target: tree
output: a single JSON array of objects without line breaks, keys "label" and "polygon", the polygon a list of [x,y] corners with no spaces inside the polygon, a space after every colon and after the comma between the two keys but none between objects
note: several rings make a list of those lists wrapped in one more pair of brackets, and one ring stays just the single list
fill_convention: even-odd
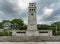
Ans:
[{"label": "tree", "polygon": [[49,30],[49,25],[45,24],[39,24],[37,25],[38,29],[39,30]]},{"label": "tree", "polygon": [[26,30],[27,29],[27,25],[23,25],[21,29],[22,30]]},{"label": "tree", "polygon": [[12,22],[10,23],[12,23],[14,28],[16,29],[20,29],[21,31],[22,27],[24,28],[23,25],[24,27],[24,23],[22,19],[14,19],[10,21]]},{"label": "tree", "polygon": [[7,22],[11,22],[8,20],[3,20],[2,23],[3,24]]},{"label": "tree", "polygon": [[4,23],[9,22],[11,21],[8,20],[2,20],[4,21],[0,22],[0,29],[1,29],[5,28],[3,26]]},{"label": "tree", "polygon": [[12,25],[13,24],[16,23],[20,25],[23,25],[24,24],[22,19],[15,19],[11,20]]},{"label": "tree", "polygon": [[55,22],[51,24],[51,26],[55,26],[55,29],[57,25],[57,30],[60,31],[60,22]]},{"label": "tree", "polygon": [[1,21],[0,23],[0,29],[2,29],[3,28],[2,23]]},{"label": "tree", "polygon": [[[54,26],[53,34],[55,35],[60,35],[60,22],[55,22],[50,25],[53,26]],[[54,34],[54,33],[55,33],[56,34]]]}]

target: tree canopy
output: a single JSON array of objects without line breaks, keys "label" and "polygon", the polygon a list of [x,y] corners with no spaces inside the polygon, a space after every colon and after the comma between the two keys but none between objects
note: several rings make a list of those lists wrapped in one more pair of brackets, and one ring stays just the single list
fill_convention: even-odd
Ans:
[{"label": "tree canopy", "polygon": [[[26,30],[27,28],[26,23],[25,25],[22,19],[14,19],[10,21],[12,22],[10,23],[12,23],[14,28],[16,29],[23,30]],[[15,26],[16,27],[14,27],[14,26]],[[25,28],[26,29],[24,29],[24,28]]]},{"label": "tree canopy", "polygon": [[3,28],[3,24],[9,22],[11,23],[11,27],[10,25],[11,29],[13,29],[24,30],[28,29],[27,28],[27,25],[24,23],[22,19],[12,19],[11,21],[9,20],[4,20],[1,22],[0,23],[0,28]]},{"label": "tree canopy", "polygon": [[[27,28],[27,26],[22,19],[14,19],[10,20],[4,20],[1,22],[0,23],[0,29],[4,28],[3,27],[2,25],[7,22],[10,22],[11,24],[11,29],[15,29],[22,30],[26,30]],[[38,31],[39,30],[52,30],[54,35],[56,34],[56,29],[57,29],[57,32],[59,36],[60,30],[60,22],[55,22],[50,25],[46,24],[37,24]],[[57,27],[57,28],[56,28],[56,27]]]}]

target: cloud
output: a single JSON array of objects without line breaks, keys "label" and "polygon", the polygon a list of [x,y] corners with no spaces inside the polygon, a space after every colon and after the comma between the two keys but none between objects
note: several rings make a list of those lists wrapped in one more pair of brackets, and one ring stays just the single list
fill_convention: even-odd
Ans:
[{"label": "cloud", "polygon": [[31,2],[34,0],[17,0],[17,2],[16,3],[18,7],[22,10],[27,9],[30,1]]},{"label": "cloud", "polygon": [[[56,21],[60,21],[60,5],[59,7],[60,3],[60,0],[26,0],[28,1],[24,0],[19,0],[21,1],[13,0],[0,0],[0,21],[7,19],[19,18],[23,19],[26,24],[27,24],[28,16],[28,3],[31,2],[36,2],[37,4],[37,14],[36,12],[37,16],[37,23],[40,24],[38,23],[42,24],[40,23],[44,24],[42,23],[46,24],[44,23],[49,24],[50,24]],[[18,3],[17,4],[17,2],[18,2]]]},{"label": "cloud", "polygon": [[50,8],[46,8],[43,10],[45,15],[51,15],[51,14],[53,11],[54,10]]},{"label": "cloud", "polygon": [[22,15],[22,11],[18,10],[20,9],[14,4],[16,3],[13,3],[16,1],[14,0],[14,2],[10,1],[12,0],[1,0],[0,7],[0,12],[1,10],[4,14],[4,15],[3,17],[0,13],[1,16],[0,17],[2,16],[3,19],[0,20],[9,19],[20,17],[19,11],[20,12],[21,12],[21,13]]},{"label": "cloud", "polygon": [[[59,10],[60,12],[60,8],[59,4],[60,6],[60,1],[58,0],[47,0],[43,1],[45,0],[40,0],[40,2],[39,1],[36,3],[40,3],[38,5],[38,9],[37,12],[38,10],[37,16],[38,14],[41,18],[42,17],[41,19],[40,17],[38,22],[40,23],[44,23],[45,25],[45,23],[50,24],[56,21],[60,21],[58,17],[59,15],[60,17],[59,13],[60,14]],[[47,8],[46,9],[46,7],[47,7]],[[44,10],[44,11],[43,12],[43,10]],[[48,10],[48,11],[47,12],[47,10]],[[46,13],[46,14],[45,15],[45,13]]]}]

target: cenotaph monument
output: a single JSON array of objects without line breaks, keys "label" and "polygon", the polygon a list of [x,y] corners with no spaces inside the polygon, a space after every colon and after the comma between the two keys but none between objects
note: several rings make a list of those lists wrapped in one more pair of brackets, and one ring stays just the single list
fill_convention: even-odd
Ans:
[{"label": "cenotaph monument", "polygon": [[37,29],[37,21],[36,16],[36,12],[37,6],[36,8],[36,3],[29,3],[29,8],[28,6],[29,11],[27,12],[29,12],[28,19],[28,27],[26,31],[26,36],[39,36],[39,33]]}]

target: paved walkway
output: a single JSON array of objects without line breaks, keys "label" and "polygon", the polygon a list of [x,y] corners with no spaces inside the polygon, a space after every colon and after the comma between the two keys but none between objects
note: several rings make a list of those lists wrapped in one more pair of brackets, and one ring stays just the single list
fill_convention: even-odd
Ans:
[{"label": "paved walkway", "polygon": [[0,42],[0,44],[60,44],[60,42]]}]

